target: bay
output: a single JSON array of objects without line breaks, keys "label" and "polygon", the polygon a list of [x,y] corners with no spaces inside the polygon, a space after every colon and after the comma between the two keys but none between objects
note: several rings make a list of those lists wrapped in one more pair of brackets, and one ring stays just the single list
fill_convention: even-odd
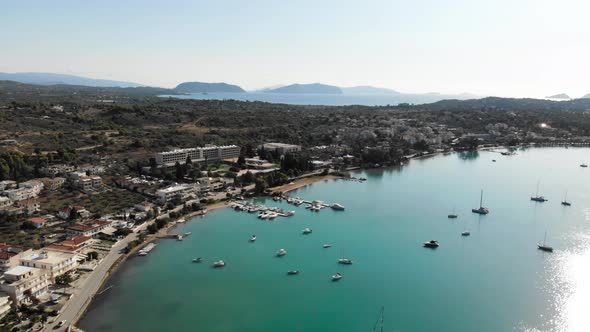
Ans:
[{"label": "bay", "polygon": [[[369,179],[363,183],[340,180],[319,182],[292,192],[292,196],[342,203],[346,211],[326,209],[316,213],[283,202],[261,199],[255,202],[297,211],[294,217],[263,221],[251,214],[225,209],[213,211],[207,216],[195,218],[178,230],[193,232],[183,241],[161,240],[149,256],[129,259],[106,284],[114,287],[98,296],[79,325],[87,331],[370,331],[384,306],[384,331],[590,331],[590,321],[584,311],[590,306],[590,200],[590,170],[578,166],[590,157],[590,150],[582,148],[537,148],[519,151],[512,157],[493,152],[456,153],[412,161],[405,167],[362,171],[353,175]],[[484,216],[471,213],[471,208],[478,207],[480,190],[484,188],[484,204],[492,213]],[[548,244],[556,248],[553,254],[537,251],[536,244],[542,241],[546,231]],[[436,251],[422,247],[422,242],[435,238],[442,244]],[[529,201],[537,189],[550,200],[544,204]],[[211,268],[211,262],[222,258],[228,265],[222,269]],[[341,256],[353,259],[354,265],[344,266],[336,263]],[[343,280],[332,282],[329,277],[337,271],[343,274]],[[566,191],[572,207],[560,205]],[[279,259],[275,254],[281,247],[289,252]],[[204,264],[191,263],[192,258],[204,256]],[[287,276],[286,270],[301,270],[301,275]],[[307,227],[314,229],[311,235],[302,235],[301,230]],[[467,228],[472,235],[464,238],[459,234]],[[456,219],[446,218],[453,210],[460,216]],[[259,238],[254,244],[247,241],[254,233]],[[334,244],[331,249],[321,248],[324,243]]]}]

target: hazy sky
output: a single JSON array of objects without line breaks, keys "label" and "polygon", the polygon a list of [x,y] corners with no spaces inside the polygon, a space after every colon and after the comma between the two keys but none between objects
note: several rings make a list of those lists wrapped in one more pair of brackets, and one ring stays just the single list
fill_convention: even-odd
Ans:
[{"label": "hazy sky", "polygon": [[513,96],[541,96],[562,92],[577,96],[590,92],[590,1],[578,0],[485,0],[392,0],[234,1],[122,1],[0,0],[0,72],[40,71],[82,75],[98,78],[125,80],[170,88],[183,81],[231,82],[250,90],[276,84],[320,82],[342,86],[367,84],[391,88],[404,92],[468,92],[490,95]]}]

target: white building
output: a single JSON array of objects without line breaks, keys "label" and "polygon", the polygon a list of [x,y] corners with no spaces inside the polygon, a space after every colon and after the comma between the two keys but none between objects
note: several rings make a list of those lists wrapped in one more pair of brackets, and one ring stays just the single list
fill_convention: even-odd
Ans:
[{"label": "white building", "polygon": [[283,155],[287,153],[296,153],[301,151],[301,146],[299,145],[286,144],[284,143],[270,142],[272,143],[265,143],[260,146],[262,148],[267,151],[271,151],[276,152],[281,155]]},{"label": "white building", "polygon": [[157,199],[160,204],[165,204],[175,199],[178,199],[182,201],[186,199],[191,195],[196,196],[196,186],[192,184],[178,184],[173,186],[172,186],[158,190],[156,192]]},{"label": "white building", "polygon": [[25,182],[19,183],[19,188],[27,188],[32,190],[36,196],[42,191],[44,187],[44,183],[41,181],[37,179],[33,179]]},{"label": "white building", "polygon": [[67,228],[66,231],[69,234],[73,236],[90,236],[90,237],[98,235],[102,231],[111,226],[111,222],[106,220],[94,220],[94,221],[82,223],[83,224],[76,224]]},{"label": "white building", "polygon": [[76,185],[81,189],[86,191],[89,190],[93,190],[100,189],[102,185],[102,181],[101,177],[97,176],[82,176],[76,181]]},{"label": "white building", "polygon": [[37,251],[25,256],[20,259],[20,265],[23,266],[40,269],[49,273],[49,279],[53,282],[55,282],[55,278],[75,269],[78,264],[76,255],[67,253],[52,251]]},{"label": "white building", "polygon": [[9,198],[13,201],[19,201],[28,199],[35,198],[37,197],[39,193],[36,188],[33,188],[21,187],[19,188],[6,190],[2,192],[3,195]]},{"label": "white building", "polygon": [[181,149],[165,152],[156,153],[155,158],[157,165],[172,166],[177,162],[180,164],[186,163],[187,157],[190,157],[193,162],[216,161],[235,158],[239,157],[240,153],[240,147],[233,145],[229,145],[227,146],[210,146],[194,148]]},{"label": "white building", "polygon": [[8,207],[12,206],[13,203],[11,199],[7,197],[0,196],[0,211]]},{"label": "white building", "polygon": [[4,190],[14,188],[16,188],[17,184],[17,182],[16,181],[8,180],[2,180],[4,181],[0,181],[0,190]]},{"label": "white building", "polygon": [[11,300],[8,294],[1,292],[0,293],[0,318],[5,316],[11,309]]},{"label": "white building", "polygon": [[58,175],[64,174],[75,171],[75,167],[73,166],[62,164],[57,164],[55,165],[50,165],[41,169],[41,173],[52,177]]},{"label": "white building", "polygon": [[48,287],[50,283],[49,279],[49,275],[45,270],[23,266],[17,266],[6,271],[0,280],[0,290],[8,294],[14,304],[27,303],[32,302],[31,298],[37,298],[47,293]]}]

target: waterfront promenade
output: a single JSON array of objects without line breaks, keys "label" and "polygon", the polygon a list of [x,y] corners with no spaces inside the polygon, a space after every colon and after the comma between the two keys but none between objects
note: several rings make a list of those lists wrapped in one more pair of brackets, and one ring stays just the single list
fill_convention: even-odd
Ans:
[{"label": "waterfront promenade", "polygon": [[[66,331],[68,327],[80,317],[104,281],[109,276],[112,267],[116,264],[118,260],[123,258],[125,249],[128,243],[136,239],[137,235],[133,232],[123,239],[116,243],[98,266],[90,274],[83,283],[82,283],[74,290],[73,295],[65,304],[60,313],[52,323],[46,325],[43,331]],[[59,329],[54,328],[62,320],[68,321],[64,326]],[[147,222],[136,229],[145,229]]]}]

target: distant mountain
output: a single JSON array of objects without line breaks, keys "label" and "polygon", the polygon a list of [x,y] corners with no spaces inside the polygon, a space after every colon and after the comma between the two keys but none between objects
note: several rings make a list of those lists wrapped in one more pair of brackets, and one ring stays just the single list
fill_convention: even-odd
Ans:
[{"label": "distant mountain", "polygon": [[354,87],[342,87],[340,88],[344,94],[402,94],[399,92],[391,89],[374,87],[372,86],[356,86]]},{"label": "distant mountain", "polygon": [[271,93],[290,93],[299,94],[297,93],[306,94],[342,94],[343,92],[339,87],[333,86],[317,83],[311,84],[293,84],[281,87],[274,89],[267,90],[266,92]]},{"label": "distant mountain", "polygon": [[588,94],[586,94],[579,99],[590,99],[590,93]]},{"label": "distant mountain", "polygon": [[568,95],[564,93],[560,93],[561,94],[551,95],[553,96],[548,96],[545,98],[552,99],[572,99]]},{"label": "distant mountain", "polygon": [[238,86],[225,83],[216,83],[194,82],[185,82],[178,85],[174,90],[180,93],[214,93],[218,92],[233,93],[246,92],[242,88]]},{"label": "distant mountain", "polygon": [[44,85],[72,85],[98,87],[139,87],[144,86],[141,84],[129,82],[95,79],[72,75],[49,73],[26,72],[28,73],[0,73],[0,80],[4,80],[13,81],[21,83]]}]

